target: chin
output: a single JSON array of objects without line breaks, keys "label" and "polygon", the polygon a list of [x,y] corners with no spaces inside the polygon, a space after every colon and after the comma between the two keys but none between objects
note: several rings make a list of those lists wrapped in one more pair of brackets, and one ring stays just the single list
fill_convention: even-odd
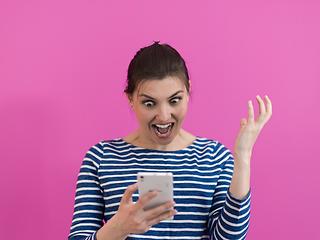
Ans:
[{"label": "chin", "polygon": [[171,132],[169,136],[165,137],[160,137],[154,134],[153,137],[155,138],[153,138],[157,144],[162,145],[168,145],[172,143],[178,134],[178,132]]}]

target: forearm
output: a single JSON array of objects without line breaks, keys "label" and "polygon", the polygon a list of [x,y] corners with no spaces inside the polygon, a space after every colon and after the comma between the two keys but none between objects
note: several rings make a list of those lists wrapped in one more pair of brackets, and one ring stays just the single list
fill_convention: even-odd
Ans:
[{"label": "forearm", "polygon": [[247,234],[249,225],[250,215],[250,211],[251,197],[250,190],[246,198],[241,200],[235,198],[228,192],[226,196],[224,207],[221,212],[219,217],[216,220],[215,224],[211,223],[213,219],[209,219],[208,225],[210,229],[210,232],[211,240],[219,240],[223,239],[238,240],[243,240]]},{"label": "forearm", "polygon": [[[247,232],[249,223],[250,215],[250,186],[248,192],[244,191],[243,198],[237,193],[239,189],[238,183],[243,181],[237,181],[239,174],[237,174],[237,167],[235,168],[236,172],[233,172],[235,160],[237,162],[234,158],[230,158],[224,166],[219,179],[214,196],[211,212],[208,223],[208,227],[210,234],[212,240],[225,239],[244,239]],[[233,187],[237,192],[233,191],[231,194],[230,187],[232,181],[232,191]],[[243,186],[245,184],[240,184]],[[246,169],[245,167],[242,169]]]},{"label": "forearm", "polygon": [[238,199],[242,199],[246,198],[246,197],[249,192],[250,188],[250,160],[251,154],[248,156],[240,156],[236,154],[234,156],[234,166],[232,178],[229,191],[233,197]]}]

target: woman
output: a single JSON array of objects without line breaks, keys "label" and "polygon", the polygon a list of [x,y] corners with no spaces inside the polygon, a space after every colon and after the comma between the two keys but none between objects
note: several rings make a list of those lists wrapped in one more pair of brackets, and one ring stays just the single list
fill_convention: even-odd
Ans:
[{"label": "woman", "polygon": [[[248,120],[242,119],[240,123],[240,130],[235,142],[234,155],[219,142],[195,136],[180,128],[186,115],[190,89],[190,82],[185,62],[177,51],[168,45],[156,43],[141,49],[129,64],[126,94],[129,102],[136,115],[139,125],[139,129],[125,137],[109,141],[103,141],[91,148],[84,159],[78,178],[73,220],[69,240],[84,239],[111,240],[118,239],[244,239],[248,229],[250,213],[250,160],[253,146],[262,128],[271,116],[271,101],[265,96],[266,106],[258,95],[259,114],[255,121],[252,103],[248,102]],[[147,211],[143,211],[144,206],[157,195],[156,190],[138,199],[137,191],[136,174],[141,171],[152,172],[172,172],[174,176],[174,202],[169,202],[163,205]],[[174,220],[170,221],[165,220],[174,215]],[[167,212],[171,207],[175,208]]]}]

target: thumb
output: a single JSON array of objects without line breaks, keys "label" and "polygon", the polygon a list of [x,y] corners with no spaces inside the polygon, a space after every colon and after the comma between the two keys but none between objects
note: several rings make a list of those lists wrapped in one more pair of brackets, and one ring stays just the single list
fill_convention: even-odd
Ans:
[{"label": "thumb", "polygon": [[238,142],[238,141],[242,135],[243,132],[246,127],[247,123],[247,120],[244,118],[242,118],[240,122],[240,129],[238,134],[236,138],[236,142]]},{"label": "thumb", "polygon": [[121,202],[126,203],[128,203],[132,202],[132,196],[134,192],[138,189],[138,184],[136,183],[137,184],[129,185],[125,191],[123,196],[121,200]]},{"label": "thumb", "polygon": [[244,118],[242,118],[240,122],[240,132],[242,132],[247,124],[247,120]]}]

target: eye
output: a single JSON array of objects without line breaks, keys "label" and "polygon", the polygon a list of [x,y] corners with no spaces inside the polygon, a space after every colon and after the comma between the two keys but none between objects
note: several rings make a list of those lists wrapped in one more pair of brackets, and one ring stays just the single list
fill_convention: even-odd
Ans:
[{"label": "eye", "polygon": [[170,104],[176,104],[180,102],[181,98],[182,97],[174,97],[176,98],[172,98],[170,101]]},{"label": "eye", "polygon": [[155,105],[156,104],[152,101],[148,100],[149,101],[144,101],[143,104],[148,107],[151,107]]}]

